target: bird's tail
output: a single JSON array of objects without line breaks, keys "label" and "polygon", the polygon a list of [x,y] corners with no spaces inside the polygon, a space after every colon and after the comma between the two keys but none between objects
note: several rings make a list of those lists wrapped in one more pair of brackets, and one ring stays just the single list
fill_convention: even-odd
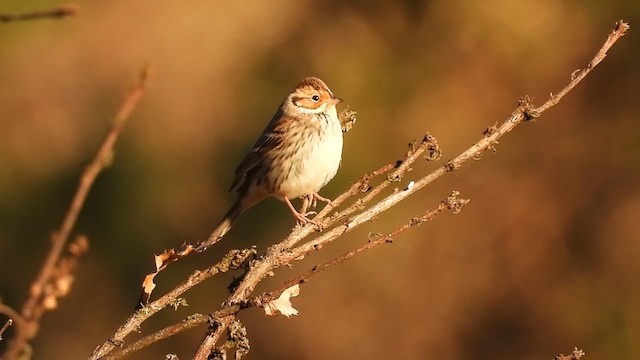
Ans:
[{"label": "bird's tail", "polygon": [[244,210],[240,199],[238,199],[225,215],[218,225],[213,231],[207,240],[197,245],[196,251],[200,252],[205,250],[209,247],[221,240],[231,228],[236,220],[241,214]]}]

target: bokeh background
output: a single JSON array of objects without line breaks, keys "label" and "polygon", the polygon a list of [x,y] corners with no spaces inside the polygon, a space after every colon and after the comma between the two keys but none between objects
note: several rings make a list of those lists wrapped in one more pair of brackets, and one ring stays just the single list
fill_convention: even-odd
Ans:
[{"label": "bokeh background", "polygon": [[[157,73],[117,147],[114,164],[95,183],[75,232],[88,235],[92,247],[80,265],[71,295],[61,301],[59,309],[46,315],[34,347],[34,359],[84,359],[126,319],[138,298],[142,277],[152,269],[152,255],[166,248],[205,238],[234,199],[227,191],[235,168],[286,94],[306,75],[320,76],[360,117],[346,137],[342,169],[322,193],[333,198],[366,172],[403,156],[407,143],[428,131],[437,137],[447,160],[477,141],[486,127],[507,118],[521,95],[529,94],[538,105],[567,83],[573,71],[589,62],[618,18],[630,21],[631,30],[593,73],[556,107],[502,139],[496,151],[444,177],[384,216],[263,283],[262,291],[366,241],[368,232],[388,231],[432,207],[455,189],[471,201],[460,215],[446,214],[399,237],[394,244],[375,249],[314,278],[294,301],[300,316],[267,318],[258,308],[240,314],[253,345],[248,359],[418,359],[549,359],[578,345],[590,359],[640,359],[640,44],[636,30],[640,23],[640,1],[460,1],[156,1],[79,1],[80,14],[75,18],[0,24],[0,294],[4,303],[20,307],[48,249],[48,235],[61,221],[82,169],[95,152],[121,99],[144,63],[151,62]],[[262,250],[283,237],[294,223],[284,204],[271,199],[250,210],[218,246],[159,275],[156,295],[171,288],[189,273],[210,264],[228,249],[256,244]],[[145,334],[197,312],[206,313],[217,309],[234,274],[226,274],[186,294],[189,307],[164,311],[142,326]],[[200,327],[135,354],[131,359],[159,359],[169,352],[188,359],[205,333]],[[62,5],[46,1],[9,0],[1,3],[0,12],[11,13]],[[421,176],[441,165],[423,162],[405,181]]]}]

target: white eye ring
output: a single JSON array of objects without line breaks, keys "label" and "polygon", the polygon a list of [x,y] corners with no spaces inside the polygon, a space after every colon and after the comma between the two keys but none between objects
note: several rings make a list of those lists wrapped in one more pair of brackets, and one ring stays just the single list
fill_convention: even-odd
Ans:
[{"label": "white eye ring", "polygon": [[320,100],[320,96],[317,94],[315,94],[311,96],[311,100],[314,102],[318,102]]}]

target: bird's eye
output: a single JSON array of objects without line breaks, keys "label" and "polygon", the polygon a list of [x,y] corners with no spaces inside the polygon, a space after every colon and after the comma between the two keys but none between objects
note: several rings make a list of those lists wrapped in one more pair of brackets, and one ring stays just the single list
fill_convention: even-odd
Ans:
[{"label": "bird's eye", "polygon": [[318,102],[320,100],[320,96],[316,94],[315,94],[311,96],[311,100],[314,102]]}]

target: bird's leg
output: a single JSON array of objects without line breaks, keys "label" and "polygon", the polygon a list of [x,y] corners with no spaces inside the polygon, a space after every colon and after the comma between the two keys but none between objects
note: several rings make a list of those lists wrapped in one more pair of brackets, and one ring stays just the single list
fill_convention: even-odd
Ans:
[{"label": "bird's leg", "polygon": [[304,196],[301,197],[301,198],[303,202],[300,211],[300,213],[307,215],[309,215],[310,214],[306,211],[310,208],[314,208],[314,204],[312,202],[313,199],[310,196],[306,195]]},{"label": "bird's leg", "polygon": [[[310,223],[315,225],[318,227],[320,227],[318,223],[312,220],[307,217],[310,213],[302,213],[297,211],[291,202],[287,197],[283,197],[283,199],[296,219],[298,223],[302,225],[305,224]],[[303,204],[303,210],[304,209],[305,205]],[[308,203],[307,206],[308,208]]]},{"label": "bird's leg", "polygon": [[319,200],[323,202],[325,202],[329,205],[332,205],[333,203],[334,202],[330,199],[323,197],[316,192],[313,192],[308,195],[313,199],[313,207],[315,208],[317,200]]},{"label": "bird's leg", "polygon": [[307,212],[307,209],[315,209],[317,206],[317,201],[319,200],[328,204],[332,206],[333,202],[331,199],[325,198],[320,195],[316,192],[310,192],[300,197],[303,201],[303,205],[302,205],[300,213],[305,215],[305,216],[318,213],[314,211]]}]

